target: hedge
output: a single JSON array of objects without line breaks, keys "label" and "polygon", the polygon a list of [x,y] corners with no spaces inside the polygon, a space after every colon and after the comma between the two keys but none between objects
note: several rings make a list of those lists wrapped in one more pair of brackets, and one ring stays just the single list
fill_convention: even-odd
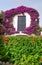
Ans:
[{"label": "hedge", "polygon": [[13,63],[15,65],[42,65],[42,37],[40,36],[24,36],[18,35],[20,36],[0,36],[0,61],[5,61],[6,62]]}]

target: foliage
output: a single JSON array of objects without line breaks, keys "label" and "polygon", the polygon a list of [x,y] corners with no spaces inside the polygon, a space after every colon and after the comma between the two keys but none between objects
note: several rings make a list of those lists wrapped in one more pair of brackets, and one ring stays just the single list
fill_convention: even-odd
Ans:
[{"label": "foliage", "polygon": [[42,27],[40,27],[41,32],[42,31]]},{"label": "foliage", "polygon": [[11,63],[11,62],[15,65],[41,65],[42,63],[42,37],[40,36],[0,36],[0,60],[2,61],[6,61],[7,63],[7,61]]},{"label": "foliage", "polygon": [[3,11],[0,11],[0,24],[3,24]]}]

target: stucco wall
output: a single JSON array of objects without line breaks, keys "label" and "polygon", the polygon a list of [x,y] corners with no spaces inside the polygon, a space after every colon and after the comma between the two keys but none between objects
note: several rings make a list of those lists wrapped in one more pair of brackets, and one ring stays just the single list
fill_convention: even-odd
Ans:
[{"label": "stucco wall", "polygon": [[24,14],[19,14],[14,16],[13,19],[13,25],[16,31],[17,31],[17,27],[18,21],[18,16],[24,16],[22,15],[26,16],[26,27],[29,27],[31,23],[31,18],[29,14],[25,12]]}]

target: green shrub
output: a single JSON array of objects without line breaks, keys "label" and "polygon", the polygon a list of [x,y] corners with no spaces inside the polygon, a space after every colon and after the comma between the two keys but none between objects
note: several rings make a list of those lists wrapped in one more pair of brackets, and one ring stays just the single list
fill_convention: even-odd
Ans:
[{"label": "green shrub", "polygon": [[0,60],[3,61],[7,62],[7,61],[11,63],[11,62],[15,65],[41,65],[42,63],[42,37],[36,36],[11,36],[5,37],[1,36],[3,37],[0,36]]}]

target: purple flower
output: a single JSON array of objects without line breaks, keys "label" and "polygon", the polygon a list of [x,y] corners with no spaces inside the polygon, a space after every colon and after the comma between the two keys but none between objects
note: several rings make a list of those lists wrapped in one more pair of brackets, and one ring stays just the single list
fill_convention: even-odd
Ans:
[{"label": "purple flower", "polygon": [[[14,15],[26,12],[30,14],[31,18],[31,23],[30,27],[28,27],[22,32],[28,34],[29,34],[29,35],[33,33],[35,29],[35,25],[38,23],[35,22],[35,18],[36,20],[39,16],[39,14],[35,9],[23,6],[22,6],[9,10],[5,11],[4,14],[4,20],[3,25],[7,28],[11,27],[10,26],[10,24],[9,23],[12,22],[13,18]],[[11,32],[7,30],[6,32],[7,34],[18,33],[15,31],[11,31]],[[8,22],[7,21],[8,18]],[[7,31],[8,31],[8,32],[7,33]]]}]

